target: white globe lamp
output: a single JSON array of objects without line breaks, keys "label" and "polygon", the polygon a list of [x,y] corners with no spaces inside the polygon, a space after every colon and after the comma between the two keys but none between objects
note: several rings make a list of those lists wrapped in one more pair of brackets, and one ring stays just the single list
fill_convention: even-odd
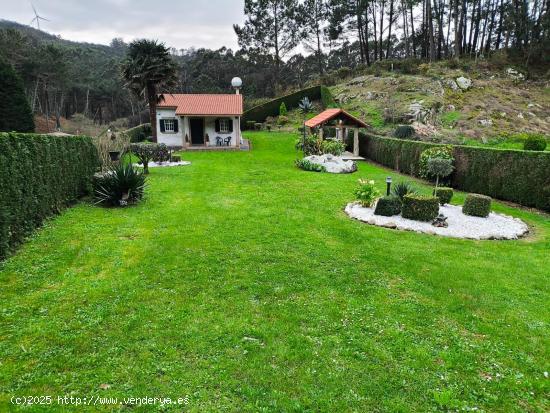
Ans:
[{"label": "white globe lamp", "polygon": [[237,77],[234,77],[231,82],[232,87],[235,89],[237,94],[241,93],[240,92],[240,88],[241,88],[243,83],[241,78]]}]

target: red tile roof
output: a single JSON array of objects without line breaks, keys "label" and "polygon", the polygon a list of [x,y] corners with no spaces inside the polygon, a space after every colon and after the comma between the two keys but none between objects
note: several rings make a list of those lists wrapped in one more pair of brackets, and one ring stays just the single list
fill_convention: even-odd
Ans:
[{"label": "red tile roof", "polygon": [[337,117],[341,116],[345,118],[358,127],[369,127],[366,123],[358,119],[341,109],[336,108],[334,109],[328,109],[309,120],[305,124],[306,126],[312,128],[319,126]]},{"label": "red tile roof", "polygon": [[176,107],[176,115],[184,116],[187,115],[230,115],[239,116],[243,114],[243,96],[235,94],[164,94],[164,99],[157,105],[159,108],[168,107]]}]

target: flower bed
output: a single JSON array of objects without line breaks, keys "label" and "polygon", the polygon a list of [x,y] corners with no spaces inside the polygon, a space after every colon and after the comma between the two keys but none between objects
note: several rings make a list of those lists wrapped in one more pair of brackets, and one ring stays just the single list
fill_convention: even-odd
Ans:
[{"label": "flower bed", "polygon": [[449,205],[441,206],[438,212],[447,218],[448,227],[435,227],[429,222],[416,221],[404,218],[400,215],[388,217],[374,214],[375,208],[366,208],[357,203],[349,203],[345,209],[346,214],[352,218],[374,225],[396,229],[413,231],[448,237],[480,240],[485,239],[517,239],[526,235],[529,230],[527,225],[519,219],[500,214],[490,213],[489,218],[483,218],[464,215],[460,206]]}]

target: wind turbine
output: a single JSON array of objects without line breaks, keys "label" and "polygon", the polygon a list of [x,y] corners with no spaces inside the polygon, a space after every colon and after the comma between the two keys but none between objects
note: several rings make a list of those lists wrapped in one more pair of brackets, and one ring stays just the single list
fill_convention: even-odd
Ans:
[{"label": "wind turbine", "polygon": [[35,18],[31,20],[30,25],[32,25],[36,20],[37,28],[39,31],[40,29],[40,20],[49,21],[49,20],[38,15],[38,14],[33,4],[31,2],[31,6],[35,15]]}]

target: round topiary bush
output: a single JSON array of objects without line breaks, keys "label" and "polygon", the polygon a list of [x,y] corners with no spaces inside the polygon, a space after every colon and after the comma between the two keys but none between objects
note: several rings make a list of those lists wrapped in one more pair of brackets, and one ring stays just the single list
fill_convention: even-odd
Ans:
[{"label": "round topiary bush", "polygon": [[547,148],[547,143],[545,137],[542,135],[534,134],[530,134],[524,143],[524,150],[539,151],[543,151]]},{"label": "round topiary bush", "polygon": [[416,133],[415,128],[409,125],[399,125],[395,130],[393,134],[394,137],[400,139],[413,139],[416,135]]},{"label": "round topiary bush", "polygon": [[452,188],[446,187],[440,187],[435,190],[435,195],[439,200],[441,205],[447,204],[451,201],[454,194],[454,192]]},{"label": "round topiary bush", "polygon": [[401,201],[399,197],[395,196],[384,196],[378,200],[374,213],[375,215],[386,216],[392,216],[397,215],[401,213]]},{"label": "round topiary bush", "polygon": [[402,214],[403,218],[419,221],[431,221],[437,217],[439,213],[439,198],[432,196],[427,196],[411,194],[408,194],[403,197]]},{"label": "round topiary bush", "polygon": [[462,210],[465,215],[480,217],[487,217],[491,211],[491,205],[492,201],[491,197],[483,195],[477,194],[468,194],[467,196]]}]

